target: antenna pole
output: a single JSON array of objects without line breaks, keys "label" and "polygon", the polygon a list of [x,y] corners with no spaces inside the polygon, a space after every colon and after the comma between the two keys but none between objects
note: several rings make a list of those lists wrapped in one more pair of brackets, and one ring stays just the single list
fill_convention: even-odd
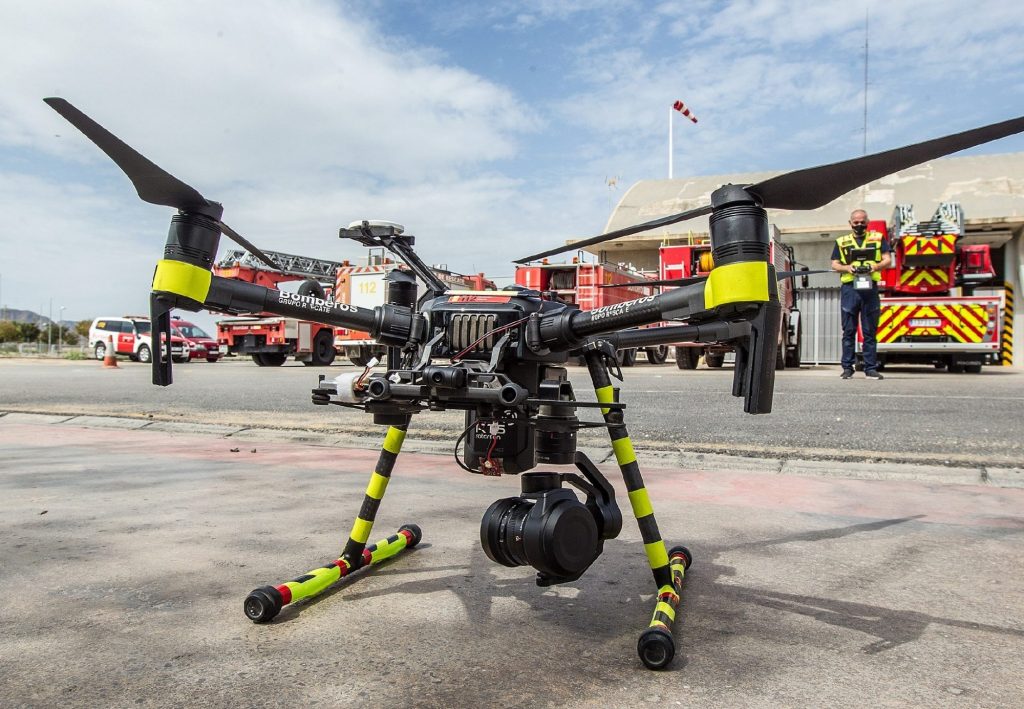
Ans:
[{"label": "antenna pole", "polygon": [[869,49],[868,26],[869,22],[868,11],[866,7],[865,14],[864,60],[864,85],[863,94],[864,98],[863,107],[863,155],[867,155],[868,127],[868,71]]},{"label": "antenna pole", "polygon": [[670,106],[669,109],[668,134],[668,178],[673,179],[673,137],[672,124],[674,108]]}]

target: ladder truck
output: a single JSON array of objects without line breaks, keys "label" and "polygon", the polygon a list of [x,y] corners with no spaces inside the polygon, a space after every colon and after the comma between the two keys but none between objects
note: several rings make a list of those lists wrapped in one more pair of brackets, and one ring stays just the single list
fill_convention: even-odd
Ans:
[{"label": "ladder truck", "polygon": [[[249,355],[258,366],[280,366],[291,356],[309,366],[329,366],[336,356],[334,327],[328,324],[269,315],[232,318],[217,321],[217,337],[220,347],[235,355]],[[344,263],[271,251],[264,251],[279,267],[274,270],[245,250],[233,250],[226,253],[212,270],[217,276],[241,280],[277,290],[285,283],[299,281],[298,294],[326,298],[334,289],[337,271]]]},{"label": "ladder truck", "polygon": [[999,294],[977,295],[974,289],[991,285],[997,275],[992,263],[990,246],[983,244],[963,244],[964,216],[959,203],[945,202],[940,204],[929,221],[916,220],[912,204],[896,205],[890,225],[880,220],[868,226],[888,236],[894,265],[884,271],[881,283],[881,309],[877,333],[879,364],[906,363],[927,364],[956,373],[980,373],[983,365],[998,362],[1000,353],[1003,296]]}]

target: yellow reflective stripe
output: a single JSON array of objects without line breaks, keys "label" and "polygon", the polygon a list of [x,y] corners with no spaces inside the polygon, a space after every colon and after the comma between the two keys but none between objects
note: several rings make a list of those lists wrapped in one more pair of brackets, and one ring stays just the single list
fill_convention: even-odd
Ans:
[{"label": "yellow reflective stripe", "polygon": [[369,537],[372,528],[373,522],[362,519],[357,517],[354,523],[350,537],[358,543],[365,544]]},{"label": "yellow reflective stripe", "polygon": [[666,602],[660,601],[656,606],[655,613],[659,612],[659,611],[663,613],[667,616],[673,621],[675,620],[675,609],[671,605]]},{"label": "yellow reflective stripe", "polygon": [[406,432],[395,427],[389,427],[383,445],[383,449],[389,452],[397,455],[400,451],[405,438]]},{"label": "yellow reflective stripe", "polygon": [[[676,589],[670,585],[666,585],[659,588],[659,596],[669,594],[673,596],[677,596]],[[675,564],[671,565],[674,569]]]},{"label": "yellow reflective stripe", "polygon": [[663,540],[658,541],[643,545],[652,569],[660,568],[669,564],[668,554]]},{"label": "yellow reflective stripe", "polygon": [[389,543],[385,540],[379,541],[371,555],[371,563],[376,563],[393,556],[405,548],[404,535],[399,535],[399,539]]},{"label": "yellow reflective stripe", "polygon": [[729,264],[718,267],[711,271],[705,284],[704,297],[706,309],[711,309],[725,304],[743,302],[767,302],[770,298],[769,291],[768,264],[763,261],[754,261]]},{"label": "yellow reflective stripe", "polygon": [[671,629],[664,623],[660,621],[652,619],[649,627],[654,627],[659,626],[671,632]]},{"label": "yellow reflective stripe", "polygon": [[383,476],[376,472],[375,471],[372,475],[366,491],[366,495],[374,499],[379,500],[383,497],[390,478]]},{"label": "yellow reflective stripe", "polygon": [[[614,403],[614,388],[611,384],[606,386],[597,388],[596,391],[597,398],[599,403]],[[609,413],[610,409],[602,407],[601,410],[603,415]]]},{"label": "yellow reflective stripe", "polygon": [[646,488],[642,488],[629,492],[628,494],[634,514],[637,519],[653,514],[653,509]]},{"label": "yellow reflective stripe", "polygon": [[208,295],[212,279],[212,273],[208,270],[182,261],[163,259],[158,261],[154,275],[152,286],[153,291],[172,293],[187,297],[198,302],[203,303]]},{"label": "yellow reflective stripe", "polygon": [[289,581],[285,583],[292,593],[292,601],[298,600],[304,598],[317,594],[329,586],[340,578],[340,570],[337,566],[329,569],[322,568],[311,571],[306,575],[315,577],[302,582]]},{"label": "yellow reflective stripe", "polygon": [[623,466],[636,461],[636,455],[629,436],[620,439],[612,441],[612,445],[618,465]]}]

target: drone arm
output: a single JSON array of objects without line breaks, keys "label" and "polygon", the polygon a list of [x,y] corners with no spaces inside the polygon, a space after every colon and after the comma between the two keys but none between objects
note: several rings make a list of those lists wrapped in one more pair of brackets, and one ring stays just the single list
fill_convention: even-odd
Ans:
[{"label": "drone arm", "polygon": [[404,345],[410,338],[416,317],[410,309],[391,305],[380,306],[370,309],[296,293],[288,293],[245,282],[213,275],[198,268],[176,261],[162,261],[158,266],[153,285],[154,295],[173,306],[194,310],[201,308],[231,314],[268,312],[278,315],[314,321],[345,328],[367,331],[384,344]]},{"label": "drone arm", "polygon": [[729,321],[716,321],[697,325],[668,326],[626,331],[599,336],[599,339],[607,341],[616,349],[621,349],[652,346],[682,342],[702,342],[706,343],[727,342],[749,337],[752,328],[748,321],[733,322]]},{"label": "drone arm", "polygon": [[591,336],[654,323],[665,320],[682,320],[714,321],[728,312],[731,319],[744,320],[753,319],[765,303],[778,300],[774,267],[765,261],[749,261],[725,265],[714,269],[706,281],[677,288],[658,295],[645,297],[588,311],[568,310],[540,322],[540,338],[544,345],[552,349],[572,348]]},{"label": "drone arm", "polygon": [[154,276],[151,297],[151,312],[156,333],[162,333],[159,347],[155,348],[153,362],[153,384],[167,387],[172,381],[169,352],[170,338],[170,310],[175,307],[196,311],[203,309],[231,314],[270,312],[277,315],[324,323],[329,325],[370,332],[377,341],[390,346],[404,346],[421,331],[422,318],[408,308],[389,304],[368,309],[307,295],[278,291],[254,284],[216,276],[207,269],[181,260],[165,259],[158,262]]}]

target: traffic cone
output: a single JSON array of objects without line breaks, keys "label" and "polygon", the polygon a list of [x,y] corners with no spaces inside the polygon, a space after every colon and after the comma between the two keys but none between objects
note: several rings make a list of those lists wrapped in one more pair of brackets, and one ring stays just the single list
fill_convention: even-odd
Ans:
[{"label": "traffic cone", "polygon": [[112,336],[108,336],[108,340],[103,361],[103,367],[108,368],[117,368],[118,366],[115,351],[115,347]]}]

